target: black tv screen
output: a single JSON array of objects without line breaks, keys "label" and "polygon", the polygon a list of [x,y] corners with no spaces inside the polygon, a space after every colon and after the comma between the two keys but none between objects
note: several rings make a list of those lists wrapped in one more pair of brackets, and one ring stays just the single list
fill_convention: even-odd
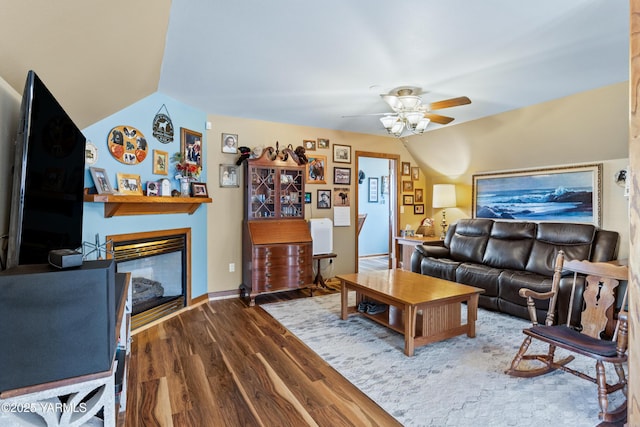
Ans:
[{"label": "black tv screen", "polygon": [[82,246],[83,189],[85,151],[85,137],[34,71],[28,71],[21,107],[21,119],[16,140],[12,190],[7,268],[19,265],[47,263],[49,251],[53,249],[76,249]]}]

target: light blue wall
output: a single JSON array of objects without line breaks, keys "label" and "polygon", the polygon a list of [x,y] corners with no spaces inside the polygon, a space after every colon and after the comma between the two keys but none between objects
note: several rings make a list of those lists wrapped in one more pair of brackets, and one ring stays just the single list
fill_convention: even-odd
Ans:
[{"label": "light blue wall", "polygon": [[[382,196],[380,192],[382,185],[382,176],[389,176],[389,159],[359,157],[359,168],[364,172],[366,176],[362,184],[359,184],[358,193],[358,214],[366,213],[367,217],[359,235],[358,246],[359,256],[387,254],[389,250],[389,205],[388,194]],[[378,178],[378,203],[368,202],[369,198],[369,183],[368,178]]]},{"label": "light blue wall", "polygon": [[[168,176],[153,174],[152,155],[154,149],[168,152],[169,156],[180,151],[180,128],[183,127],[203,134],[203,151],[207,150],[205,125],[206,121],[206,114],[159,93],[155,93],[111,116],[84,129],[83,133],[98,149],[98,158],[95,167],[105,169],[112,187],[116,187],[116,173],[123,173],[140,175],[142,183],[158,180],[165,177],[169,178],[174,188],[178,188],[177,181],[173,178],[175,169],[171,166]],[[124,216],[104,218],[104,203],[84,203],[83,240],[94,244],[96,233],[103,244],[106,235],[141,232],[191,227],[192,298],[207,293],[207,237],[206,204],[201,205],[194,214],[171,214]],[[112,128],[122,125],[132,126],[142,132],[148,142],[148,154],[144,161],[136,165],[128,165],[118,162],[108,151],[108,136]],[[167,110],[174,126],[174,142],[163,144],[153,137],[152,128],[154,117],[159,112],[167,114]],[[85,174],[85,187],[93,187],[93,181],[87,166]],[[206,182],[206,166],[199,180]],[[160,111],[163,105],[167,108]],[[203,163],[206,156],[203,152]]]}]

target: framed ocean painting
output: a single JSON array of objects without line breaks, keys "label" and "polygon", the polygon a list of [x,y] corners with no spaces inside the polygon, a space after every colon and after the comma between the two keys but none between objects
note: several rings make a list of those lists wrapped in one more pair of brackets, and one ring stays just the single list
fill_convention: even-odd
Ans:
[{"label": "framed ocean painting", "polygon": [[472,198],[472,217],[477,218],[485,218],[541,222],[564,222],[589,223],[601,226],[601,186],[602,164],[583,165],[479,174],[473,175]]}]

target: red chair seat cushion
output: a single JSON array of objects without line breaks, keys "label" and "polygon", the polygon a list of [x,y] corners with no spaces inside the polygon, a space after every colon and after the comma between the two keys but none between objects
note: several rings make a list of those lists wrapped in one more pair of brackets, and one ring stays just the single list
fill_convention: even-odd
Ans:
[{"label": "red chair seat cushion", "polygon": [[598,339],[581,333],[564,325],[545,326],[541,325],[536,325],[529,329],[533,334],[582,350],[586,352],[606,357],[613,357],[617,355],[616,346],[616,342]]}]

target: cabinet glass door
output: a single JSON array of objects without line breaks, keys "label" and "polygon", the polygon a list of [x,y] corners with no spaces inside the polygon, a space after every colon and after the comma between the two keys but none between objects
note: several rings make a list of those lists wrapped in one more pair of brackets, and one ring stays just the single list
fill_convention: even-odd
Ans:
[{"label": "cabinet glass door", "polygon": [[304,205],[303,182],[304,176],[302,171],[298,169],[282,169],[280,172],[280,217],[289,217],[304,218],[304,213],[303,209]]},{"label": "cabinet glass door", "polygon": [[274,168],[259,168],[258,167],[250,169],[250,179],[251,205],[249,215],[250,219],[265,218],[274,217],[276,213],[274,195],[276,171]]}]

